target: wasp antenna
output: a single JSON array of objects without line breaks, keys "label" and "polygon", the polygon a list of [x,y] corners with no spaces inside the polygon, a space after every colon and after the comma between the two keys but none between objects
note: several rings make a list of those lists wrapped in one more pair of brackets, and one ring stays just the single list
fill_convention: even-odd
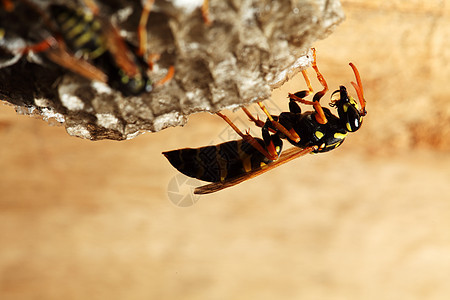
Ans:
[{"label": "wasp antenna", "polygon": [[[353,86],[356,92],[361,105],[361,111],[364,112],[365,110],[365,101],[363,97],[363,96],[362,92],[360,88],[356,83],[352,81],[351,83]],[[364,101],[361,101],[362,98]]]},{"label": "wasp antenna", "polygon": [[361,105],[361,113],[363,116],[366,115],[365,104],[366,102],[364,98],[363,89],[361,80],[359,72],[355,65],[353,63],[349,63],[355,75],[355,76],[357,83],[353,82],[351,82],[357,93],[359,101]]}]

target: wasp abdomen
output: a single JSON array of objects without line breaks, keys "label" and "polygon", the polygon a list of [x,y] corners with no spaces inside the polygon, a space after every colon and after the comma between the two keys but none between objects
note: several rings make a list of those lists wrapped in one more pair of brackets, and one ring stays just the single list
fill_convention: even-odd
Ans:
[{"label": "wasp abdomen", "polygon": [[101,22],[90,12],[86,12],[80,9],[76,10],[62,5],[55,4],[50,6],[50,11],[53,19],[58,27],[58,30],[67,45],[75,55],[88,59],[94,59],[100,56],[107,51],[106,45],[103,35]]},{"label": "wasp abdomen", "polygon": [[[187,148],[175,150],[163,153],[172,165],[182,173],[188,176],[196,178],[204,181],[213,182],[223,181],[249,172],[271,162],[271,161],[248,143],[242,140],[236,140],[217,145],[198,148]],[[262,139],[255,139],[261,144],[264,148],[264,143]]]}]

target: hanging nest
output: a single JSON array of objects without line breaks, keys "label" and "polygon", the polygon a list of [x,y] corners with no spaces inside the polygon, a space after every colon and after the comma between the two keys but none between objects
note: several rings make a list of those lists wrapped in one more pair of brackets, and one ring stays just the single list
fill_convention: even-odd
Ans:
[{"label": "hanging nest", "polygon": [[[48,26],[30,3],[35,4],[42,12],[48,13],[49,4],[74,5],[74,1],[38,1],[18,2],[12,10],[3,9],[0,14],[0,99],[15,105],[19,113],[39,115],[63,124],[69,134],[91,140],[108,139],[120,140],[132,138],[143,131],[155,132],[171,126],[184,125],[189,114],[205,111],[212,112],[246,105],[251,102],[269,99],[272,89],[277,88],[302,69],[309,66],[311,59],[307,54],[314,41],[325,38],[344,17],[338,0],[296,0],[210,1],[209,15],[212,22],[209,26],[202,19],[201,1],[155,1],[147,23],[148,47],[151,53],[158,54],[159,58],[148,72],[149,77],[156,82],[165,76],[172,65],[175,69],[174,77],[168,82],[140,95],[127,96],[106,84],[82,76],[48,60],[45,52],[22,54],[20,50],[32,43],[36,43],[49,35]],[[142,10],[141,3],[127,0],[103,1],[97,0],[102,17],[109,20],[128,44],[138,46],[137,28]]]}]

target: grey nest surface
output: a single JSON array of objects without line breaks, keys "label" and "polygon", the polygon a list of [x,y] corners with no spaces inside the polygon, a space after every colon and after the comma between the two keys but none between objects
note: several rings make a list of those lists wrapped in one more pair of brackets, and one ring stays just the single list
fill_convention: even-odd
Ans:
[{"label": "grey nest surface", "polygon": [[[281,0],[277,1],[253,0],[238,0],[210,1],[209,14],[212,22],[209,26],[203,21],[201,9],[202,1],[161,1],[156,0],[147,23],[148,47],[152,53],[160,55],[152,70],[148,70],[148,76],[156,82],[166,75],[170,66],[175,68],[174,77],[168,82],[140,95],[128,96],[104,83],[91,80],[48,60],[45,52],[22,54],[21,49],[51,34],[46,23],[32,10],[35,4],[44,13],[48,12],[48,6],[55,3],[74,6],[74,1],[19,1],[11,12],[3,8],[0,14],[0,99],[13,104],[19,113],[39,115],[44,119],[53,120],[64,125],[70,135],[93,140],[106,139],[120,140],[129,139],[143,132],[155,132],[171,126],[184,125],[190,114],[198,112],[215,112],[225,109],[240,107],[252,102],[268,99],[272,91],[301,70],[309,66],[311,61],[309,49],[316,40],[325,38],[344,17],[340,3],[336,0]],[[97,4],[103,17],[109,20],[128,44],[138,46],[137,28],[142,10],[142,2],[122,0],[105,1],[97,0]],[[86,9],[81,1],[76,6]]]}]

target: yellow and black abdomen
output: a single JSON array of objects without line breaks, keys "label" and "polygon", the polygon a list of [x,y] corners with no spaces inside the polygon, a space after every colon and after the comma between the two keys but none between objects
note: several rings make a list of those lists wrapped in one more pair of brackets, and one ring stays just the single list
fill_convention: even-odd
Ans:
[{"label": "yellow and black abdomen", "polygon": [[107,49],[105,39],[102,30],[102,24],[91,12],[80,9],[74,9],[61,5],[54,4],[50,6],[50,11],[52,18],[56,24],[59,32],[70,50],[77,56],[92,60],[102,55]]},{"label": "yellow and black abdomen", "polygon": [[[185,175],[205,181],[212,182],[220,182],[249,172],[271,162],[271,161],[248,143],[242,140],[235,140],[216,145],[197,148],[187,148],[164,152],[163,153],[172,165],[178,170]],[[265,147],[262,139],[256,139],[261,146]]]}]

